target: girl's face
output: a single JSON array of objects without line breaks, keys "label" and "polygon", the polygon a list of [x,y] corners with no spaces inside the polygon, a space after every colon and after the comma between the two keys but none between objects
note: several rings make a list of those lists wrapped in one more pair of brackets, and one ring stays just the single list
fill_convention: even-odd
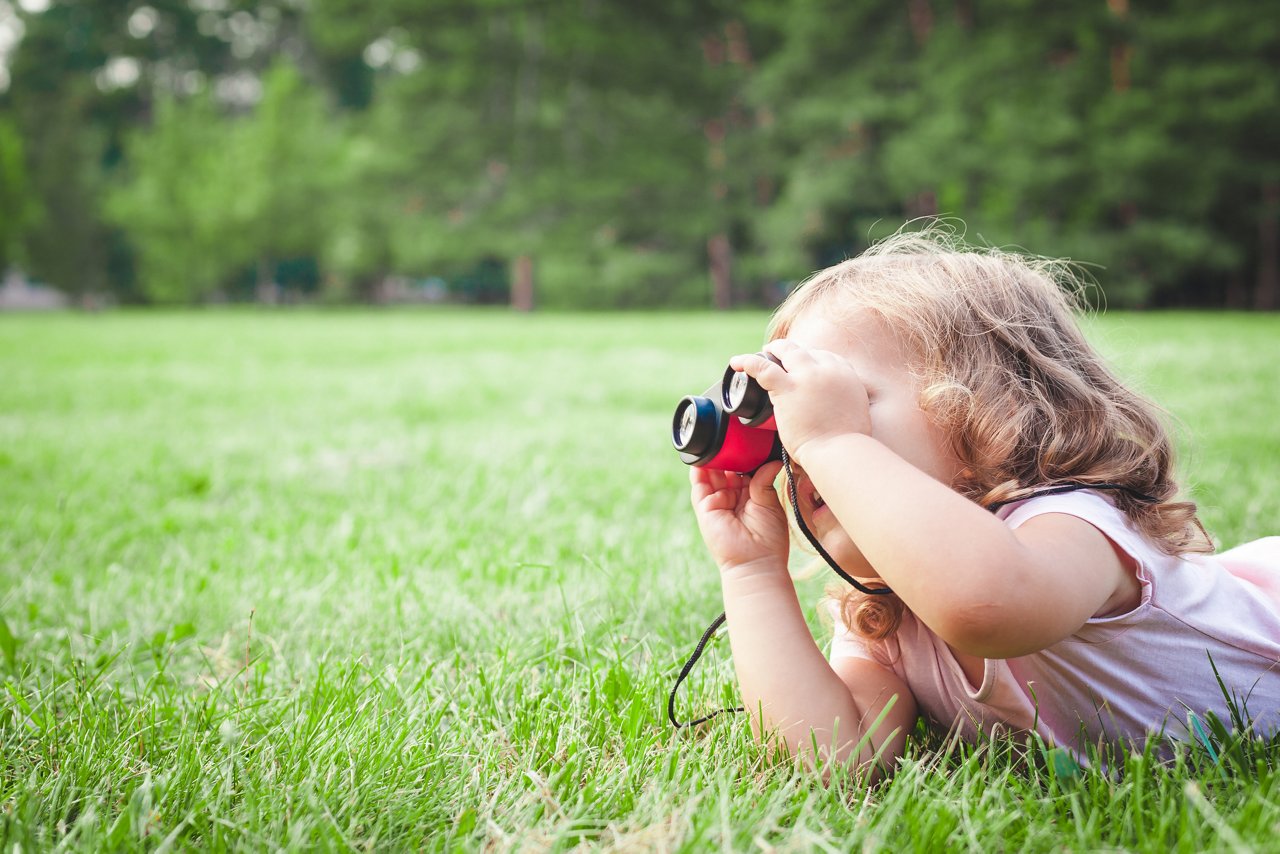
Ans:
[{"label": "girl's face", "polygon": [[[829,351],[848,359],[865,385],[869,403],[870,435],[912,465],[951,488],[959,482],[964,466],[957,457],[946,434],[919,406],[921,387],[909,364],[909,352],[879,317],[865,310],[852,313],[824,311],[821,305],[800,313],[785,337],[804,347]],[[874,574],[832,514],[815,495],[807,477],[802,477],[797,484],[798,501],[809,526],[841,565],[854,574]],[[857,471],[847,475],[856,484]],[[861,484],[868,489],[877,489],[877,484]]]}]

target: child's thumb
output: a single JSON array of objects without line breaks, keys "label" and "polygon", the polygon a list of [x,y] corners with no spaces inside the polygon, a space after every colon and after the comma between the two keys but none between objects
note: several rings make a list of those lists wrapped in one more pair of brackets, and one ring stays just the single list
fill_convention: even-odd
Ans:
[{"label": "child's thumb", "polygon": [[778,461],[767,463],[755,472],[749,484],[749,496],[755,502],[764,506],[778,506],[780,502],[775,486],[777,476],[782,468],[782,463]]}]

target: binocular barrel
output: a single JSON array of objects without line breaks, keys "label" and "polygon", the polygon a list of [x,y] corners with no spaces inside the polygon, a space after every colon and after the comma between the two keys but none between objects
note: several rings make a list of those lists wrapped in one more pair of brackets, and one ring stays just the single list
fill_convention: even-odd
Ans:
[{"label": "binocular barrel", "polygon": [[773,419],[772,404],[767,392],[748,374],[728,368],[720,382],[701,394],[683,397],[675,409],[672,428],[673,444],[685,464],[746,473],[753,472],[767,462],[780,459],[781,446]]}]

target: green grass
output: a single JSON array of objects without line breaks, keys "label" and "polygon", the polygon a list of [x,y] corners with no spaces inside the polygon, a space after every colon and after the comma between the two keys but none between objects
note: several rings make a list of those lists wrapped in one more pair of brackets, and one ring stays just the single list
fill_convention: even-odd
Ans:
[{"label": "green grass", "polygon": [[[1170,765],[1131,755],[1116,776],[1074,771],[1009,739],[974,746],[919,740],[895,779],[871,790],[844,776],[830,785],[753,745],[741,717],[674,734],[665,719],[666,690],[699,632],[719,609],[717,573],[703,552],[687,502],[687,479],[666,438],[674,400],[712,384],[729,354],[757,346],[763,315],[532,316],[445,311],[416,313],[197,313],[0,317],[0,848],[565,848],[580,844],[633,849],[1121,849],[1197,851],[1273,847],[1280,830],[1280,751],[1243,744],[1220,766],[1194,751]],[[1280,530],[1280,316],[1124,315],[1091,324],[1122,370],[1180,418],[1188,478],[1209,525],[1226,545]],[[681,707],[690,712],[736,699],[723,643],[692,676]],[[801,581],[803,601],[815,603],[826,579]]]}]

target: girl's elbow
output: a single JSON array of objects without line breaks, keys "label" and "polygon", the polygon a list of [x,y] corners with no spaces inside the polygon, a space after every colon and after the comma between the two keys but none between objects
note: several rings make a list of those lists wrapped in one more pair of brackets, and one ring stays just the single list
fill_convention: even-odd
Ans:
[{"label": "girl's elbow", "polygon": [[777,744],[785,749],[787,754],[809,771],[817,774],[823,786],[829,786],[833,781],[853,777],[867,784],[877,783],[892,777],[895,764],[892,757],[900,754],[902,750],[890,751],[891,757],[879,751],[869,754],[865,748],[861,750],[852,742],[844,745],[842,749],[832,749],[819,745],[811,738],[797,737],[783,737]]},{"label": "girl's elbow", "polygon": [[838,720],[834,728],[799,726],[773,732],[772,738],[765,737],[762,742],[784,749],[791,758],[819,775],[825,785],[837,776],[846,777],[851,775],[865,782],[878,782],[892,776],[897,757],[904,753],[907,738],[906,727],[899,721],[881,720],[868,729],[860,727],[847,736],[842,732]]},{"label": "girl's elbow", "polygon": [[1062,598],[1049,602],[1049,597],[1038,596],[1024,586],[1014,585],[1010,589],[1024,591],[1020,596],[974,598],[967,602],[953,603],[936,616],[936,624],[927,623],[932,630],[955,650],[968,655],[989,659],[1008,659],[1028,655],[1047,648],[1072,635],[1089,616],[1076,603]]},{"label": "girl's elbow", "polygon": [[965,605],[953,605],[945,610],[937,619],[937,625],[929,627],[953,649],[965,654],[981,658],[1002,659],[1028,653],[1016,625],[1018,621],[1012,617],[1007,607],[1000,603],[983,601]]}]

